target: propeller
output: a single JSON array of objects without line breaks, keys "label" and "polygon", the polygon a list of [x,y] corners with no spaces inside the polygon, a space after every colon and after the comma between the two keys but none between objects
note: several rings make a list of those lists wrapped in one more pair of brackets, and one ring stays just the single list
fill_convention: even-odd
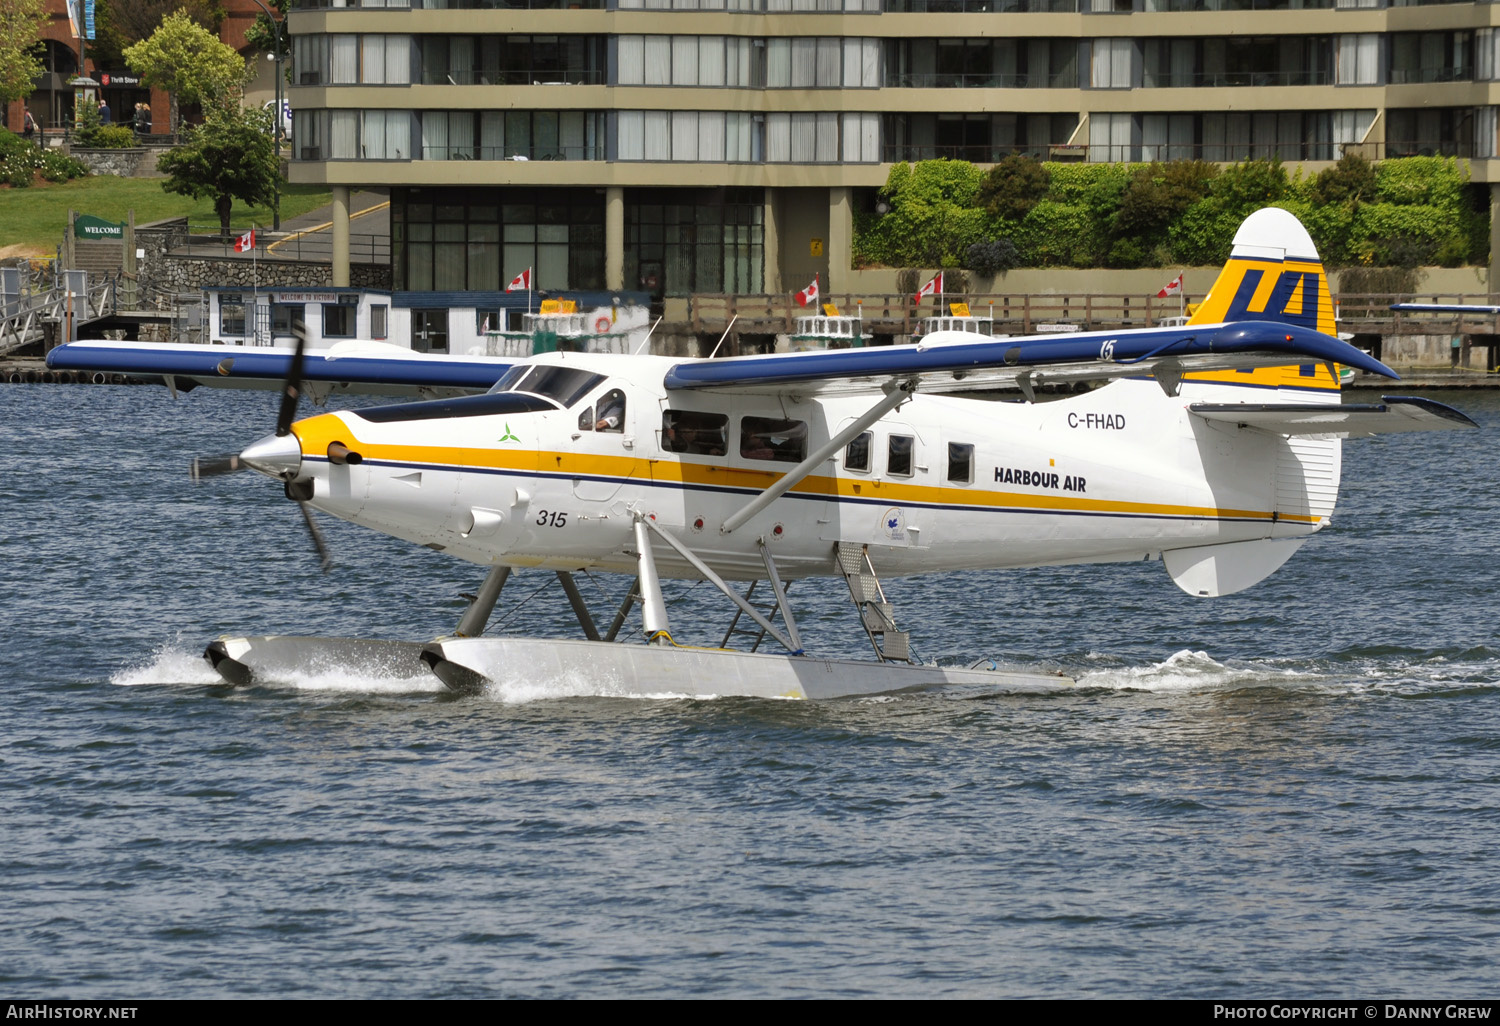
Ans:
[{"label": "propeller", "polygon": [[[266,445],[267,439],[252,445],[242,453],[193,458],[190,470],[191,479],[196,482],[204,478],[238,472],[243,469],[257,469],[276,477],[276,471],[265,457],[284,459],[292,455],[287,446]],[[283,439],[291,435],[291,426],[296,417],[303,383],[302,377],[305,360],[306,334],[299,331],[295,348],[282,389],[274,439]],[[285,479],[287,497],[296,500],[324,572],[332,565],[331,553],[320,529],[314,520],[309,502],[294,491],[298,482],[290,479],[294,473],[289,470]],[[358,454],[351,453],[352,462],[359,463]],[[300,445],[294,455],[300,463]]]}]

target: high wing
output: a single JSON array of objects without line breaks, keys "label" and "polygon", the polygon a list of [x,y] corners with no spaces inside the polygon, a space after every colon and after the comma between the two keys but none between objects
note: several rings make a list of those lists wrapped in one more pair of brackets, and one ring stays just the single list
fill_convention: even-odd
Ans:
[{"label": "high wing", "polygon": [[720,390],[762,394],[873,391],[893,381],[913,382],[927,392],[1016,387],[1028,392],[1039,384],[1154,376],[1171,392],[1184,373],[1246,369],[1293,364],[1341,364],[1390,378],[1398,376],[1378,360],[1338,338],[1297,324],[1242,320],[1233,323],[1040,336],[975,339],[973,333],[936,331],[915,345],[690,361],[674,365],[664,378],[668,389]]},{"label": "high wing", "polygon": [[1380,404],[1313,405],[1299,404],[1192,404],[1187,408],[1191,414],[1202,419],[1285,436],[1315,435],[1354,438],[1390,433],[1475,428],[1479,425],[1460,412],[1440,403],[1419,397],[1385,396]]},{"label": "high wing", "polygon": [[[196,384],[246,388],[279,388],[289,372],[294,352],[292,347],[248,348],[206,344],[187,344],[97,340],[73,342],[53,349],[46,360],[50,369],[94,371],[163,378],[183,388]],[[307,352],[301,376],[310,388],[390,395],[452,396],[485,391],[515,362],[505,358],[416,353],[401,347],[363,341],[353,341]]]}]

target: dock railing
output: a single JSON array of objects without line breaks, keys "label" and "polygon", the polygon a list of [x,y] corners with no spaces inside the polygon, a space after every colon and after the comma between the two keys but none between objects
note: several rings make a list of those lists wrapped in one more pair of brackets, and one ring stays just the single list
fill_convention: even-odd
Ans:
[{"label": "dock railing", "polygon": [[798,306],[792,293],[736,295],[696,294],[688,301],[691,330],[696,333],[721,332],[733,318],[737,334],[792,333],[797,318],[819,313],[823,302],[837,306],[840,315],[861,318],[865,334],[910,335],[926,317],[948,314],[950,303],[964,302],[975,317],[993,317],[996,333],[1032,334],[1042,325],[1071,325],[1083,330],[1156,326],[1168,318],[1182,316],[1182,305],[1175,299],[1161,300],[1153,296],[1109,295],[947,294],[941,307],[930,297],[917,304],[909,294],[830,293],[819,296],[819,306]]},{"label": "dock railing", "polygon": [[[798,305],[792,293],[740,295],[696,294],[688,301],[691,330],[696,333],[721,332],[733,318],[737,334],[792,333],[797,318],[821,313],[821,303],[833,303],[842,316],[861,317],[865,334],[910,335],[924,318],[948,313],[947,304],[963,301],[975,317],[993,317],[996,334],[1036,334],[1050,325],[1069,325],[1081,330],[1104,330],[1160,326],[1184,315],[1184,305],[1176,298],[1114,294],[1044,295],[1032,294],[947,294],[942,310],[930,296],[917,305],[910,295],[837,293],[821,295],[818,308]],[[1392,304],[1500,305],[1500,299],[1486,294],[1344,294],[1335,297],[1340,332],[1408,335],[1441,334],[1465,335],[1500,334],[1500,314],[1392,311]]]}]

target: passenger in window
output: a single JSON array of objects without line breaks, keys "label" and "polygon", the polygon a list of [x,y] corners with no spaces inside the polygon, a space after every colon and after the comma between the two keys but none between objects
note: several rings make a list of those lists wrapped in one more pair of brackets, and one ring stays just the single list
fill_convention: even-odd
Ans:
[{"label": "passenger in window", "polygon": [[625,409],[625,396],[621,390],[615,389],[607,393],[601,400],[598,406],[598,414],[593,427],[597,431],[622,432]]}]

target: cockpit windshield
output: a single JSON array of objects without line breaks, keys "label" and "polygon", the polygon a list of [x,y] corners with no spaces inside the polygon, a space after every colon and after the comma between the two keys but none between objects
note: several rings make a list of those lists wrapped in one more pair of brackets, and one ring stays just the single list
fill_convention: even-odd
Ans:
[{"label": "cockpit windshield", "polygon": [[490,394],[506,392],[522,392],[544,397],[557,403],[564,408],[569,408],[604,380],[604,376],[579,369],[555,366],[523,365],[512,366],[489,390]]}]

